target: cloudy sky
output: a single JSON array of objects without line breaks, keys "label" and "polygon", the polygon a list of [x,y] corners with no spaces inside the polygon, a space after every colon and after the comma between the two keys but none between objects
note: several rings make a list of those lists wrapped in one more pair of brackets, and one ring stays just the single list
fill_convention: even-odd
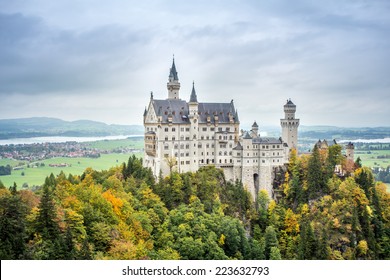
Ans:
[{"label": "cloudy sky", "polygon": [[188,100],[194,80],[199,102],[229,102],[233,98],[243,127],[248,127],[255,119],[260,126],[278,125],[286,99],[290,98],[297,106],[297,115],[303,125],[374,126],[390,126],[390,0],[347,1],[273,0],[201,1],[157,0],[153,1],[95,0],[28,0],[0,0],[0,119],[40,116],[55,117],[67,120],[90,119],[107,123],[128,124],[142,124],[142,115],[152,90],[156,99],[165,99],[167,95],[166,83],[174,54],[181,87],[180,98]]}]

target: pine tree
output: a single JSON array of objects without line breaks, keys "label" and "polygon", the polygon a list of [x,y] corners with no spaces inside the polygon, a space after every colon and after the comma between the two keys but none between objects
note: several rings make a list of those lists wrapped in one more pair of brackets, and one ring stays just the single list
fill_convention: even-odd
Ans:
[{"label": "pine tree", "polygon": [[57,217],[55,205],[52,196],[50,189],[49,191],[49,187],[45,184],[43,188],[43,192],[40,203],[38,207],[39,208],[39,212],[35,223],[37,232],[40,233],[43,239],[52,240],[56,240],[59,236],[60,232],[58,223],[57,222]]},{"label": "pine tree", "polygon": [[322,166],[318,147],[315,144],[312,154],[309,159],[308,164],[307,177],[308,195],[309,199],[316,199],[325,193],[325,180],[324,175],[322,170]]},{"label": "pine tree", "polygon": [[24,258],[26,248],[25,244],[26,236],[26,221],[27,209],[21,199],[19,195],[15,192],[10,195],[5,195],[0,198],[0,259],[20,259]]},{"label": "pine tree", "polygon": [[278,248],[279,245],[278,242],[277,236],[275,230],[273,226],[268,226],[265,231],[265,255],[266,259],[270,259],[271,253],[271,248],[274,247]]}]

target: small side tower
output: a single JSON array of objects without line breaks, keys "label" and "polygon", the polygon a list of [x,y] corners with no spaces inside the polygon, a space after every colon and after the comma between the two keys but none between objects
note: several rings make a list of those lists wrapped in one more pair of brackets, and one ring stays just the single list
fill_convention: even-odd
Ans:
[{"label": "small side tower", "polygon": [[295,149],[297,149],[298,139],[298,133],[299,119],[295,119],[296,105],[292,102],[290,98],[284,106],[285,119],[281,119],[282,135],[282,140],[287,143],[290,150],[294,148]]},{"label": "small side tower", "polygon": [[257,138],[260,137],[259,133],[259,129],[258,125],[256,121],[254,121],[253,125],[252,123],[251,135],[253,138]]},{"label": "small side tower", "polygon": [[170,68],[170,72],[169,79],[167,84],[168,94],[168,99],[180,99],[179,96],[180,85],[178,77],[178,74],[176,70],[174,58],[173,59],[172,67]]},{"label": "small side tower", "polygon": [[354,162],[354,144],[351,142],[349,142],[346,146],[346,156],[347,160]]},{"label": "small side tower", "polygon": [[198,104],[197,97],[194,85],[194,81],[190,97],[188,104],[189,113],[188,117],[190,122],[190,145],[189,149],[191,159],[190,162],[190,170],[194,172],[198,170],[199,166],[198,159],[198,118],[199,120],[198,111]]}]

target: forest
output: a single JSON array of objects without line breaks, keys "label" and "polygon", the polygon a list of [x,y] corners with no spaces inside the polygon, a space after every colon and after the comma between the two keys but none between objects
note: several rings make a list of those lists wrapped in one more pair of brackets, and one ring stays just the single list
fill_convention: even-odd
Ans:
[{"label": "forest", "polygon": [[[277,200],[271,200],[267,192],[262,190],[254,200],[239,181],[231,182],[225,180],[223,172],[213,166],[204,167],[194,173],[177,173],[173,169],[169,176],[155,180],[150,169],[142,167],[142,159],[131,156],[128,162],[104,171],[97,171],[88,167],[81,176],[61,173],[57,176],[51,175],[47,177],[42,187],[34,191],[25,189],[19,190],[17,186],[7,188],[0,183],[0,259],[74,260],[103,259],[119,260],[146,259],[158,260],[267,259],[275,260],[286,259],[330,259],[334,260],[351,259],[390,259],[390,196],[384,184],[376,182],[370,169],[345,162],[340,146],[334,145],[324,152],[315,147],[312,154],[298,156],[295,151],[291,152],[289,163],[274,186]],[[342,176],[333,172],[336,165],[342,166],[345,171]]]}]

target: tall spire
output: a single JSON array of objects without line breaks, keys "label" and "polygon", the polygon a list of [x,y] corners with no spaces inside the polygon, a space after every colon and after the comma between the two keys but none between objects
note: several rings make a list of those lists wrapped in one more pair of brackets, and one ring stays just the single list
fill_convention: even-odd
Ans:
[{"label": "tall spire", "polygon": [[176,70],[175,61],[173,57],[172,67],[170,69],[169,79],[167,84],[168,94],[168,99],[180,99],[179,96],[180,85],[177,72]]},{"label": "tall spire", "polygon": [[195,90],[194,83],[193,81],[193,86],[190,98],[190,99],[189,103],[190,102],[198,103],[197,98],[197,96]]},{"label": "tall spire", "polygon": [[179,79],[178,80],[178,75],[176,69],[174,57],[173,58],[172,66],[170,70],[169,80],[172,81],[178,81]]}]

